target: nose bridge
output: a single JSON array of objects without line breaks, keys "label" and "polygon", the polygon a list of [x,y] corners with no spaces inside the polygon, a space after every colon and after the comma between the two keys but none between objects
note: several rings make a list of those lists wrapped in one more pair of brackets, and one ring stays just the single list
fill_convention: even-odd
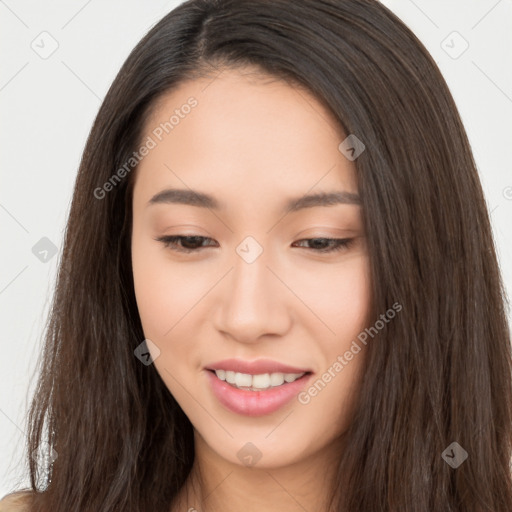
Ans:
[{"label": "nose bridge", "polygon": [[222,293],[218,329],[228,333],[237,340],[247,342],[256,341],[263,334],[272,334],[281,333],[287,328],[288,322],[284,300],[282,285],[266,265],[272,266],[270,255],[270,251],[267,250],[252,237],[247,237],[237,246],[233,261],[234,269],[230,273]]},{"label": "nose bridge", "polygon": [[265,295],[265,290],[268,291],[269,271],[267,267],[269,260],[269,254],[260,246],[251,241],[243,241],[236,249],[237,255],[234,259],[234,269],[231,277],[233,296],[238,296],[240,303],[247,299],[252,299],[261,294]]}]

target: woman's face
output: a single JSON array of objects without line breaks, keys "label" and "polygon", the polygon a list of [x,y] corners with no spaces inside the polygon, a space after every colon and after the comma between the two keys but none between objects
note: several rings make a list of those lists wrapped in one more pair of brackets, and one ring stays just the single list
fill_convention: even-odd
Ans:
[{"label": "woman's face", "polygon": [[[366,324],[370,299],[369,264],[354,164],[337,148],[345,138],[328,112],[312,96],[281,81],[269,81],[243,71],[225,70],[218,77],[186,82],[163,99],[146,124],[143,140],[146,150],[137,170],[133,201],[132,257],[135,292],[142,325],[157,371],[194,426],[198,443],[228,462],[265,467],[285,466],[325,450],[347,427],[365,353],[364,344],[358,352],[353,343]],[[321,202],[308,195],[338,193],[340,201]]]}]

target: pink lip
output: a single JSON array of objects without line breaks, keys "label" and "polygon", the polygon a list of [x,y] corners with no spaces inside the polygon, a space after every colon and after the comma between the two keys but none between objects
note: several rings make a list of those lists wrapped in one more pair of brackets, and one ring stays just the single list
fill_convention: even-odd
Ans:
[{"label": "pink lip", "polygon": [[[307,373],[293,382],[270,388],[260,391],[254,391],[239,389],[232,386],[225,381],[220,380],[216,375],[214,371],[208,370],[206,372],[212,392],[219,402],[226,408],[232,412],[243,415],[253,417],[260,416],[273,413],[293,400],[306,385],[312,376],[312,373]],[[299,372],[289,372],[292,373],[301,373]]]},{"label": "pink lip", "polygon": [[306,368],[298,368],[287,365],[268,359],[260,359],[253,361],[246,361],[239,359],[228,359],[212,363],[205,368],[208,370],[219,370],[219,369],[254,375],[269,373],[307,373],[312,371]]}]

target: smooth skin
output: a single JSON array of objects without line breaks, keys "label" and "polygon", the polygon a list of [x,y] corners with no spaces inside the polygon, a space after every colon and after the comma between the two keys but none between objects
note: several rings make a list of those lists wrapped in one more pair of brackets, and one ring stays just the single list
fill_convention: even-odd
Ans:
[{"label": "smooth skin", "polygon": [[[276,412],[254,418],[231,412],[219,403],[209,387],[205,367],[215,361],[237,357],[249,361],[265,358],[298,367],[312,368],[314,382],[344,354],[367,324],[370,300],[369,262],[360,204],[341,204],[311,207],[283,214],[283,206],[289,198],[320,192],[342,191],[358,194],[355,164],[337,149],[346,136],[326,109],[306,91],[248,69],[224,69],[218,76],[185,82],[162,99],[146,124],[143,137],[154,137],[154,130],[193,96],[198,103],[142,160],[136,172],[133,200],[132,258],[135,293],[145,336],[160,350],[152,350],[155,368],[190,420],[195,432],[196,457],[191,476],[171,510],[237,511],[327,511],[326,501],[343,442],[336,441],[350,423],[364,362],[365,347],[305,405],[294,399]],[[222,205],[218,210],[189,204],[150,203],[151,197],[169,187],[211,194]],[[248,235],[264,250],[251,264],[244,260],[236,250]],[[156,239],[170,235],[206,237],[183,245],[196,251],[187,253]],[[331,253],[321,252],[322,243],[307,240],[319,238],[350,239],[349,245]],[[250,441],[262,455],[255,465],[247,467],[237,454]],[[204,482],[192,488],[200,469]]]},{"label": "smooth skin", "polygon": [[17,491],[19,492],[12,493],[4,497],[0,502],[0,512],[30,512],[31,492],[29,491]]}]

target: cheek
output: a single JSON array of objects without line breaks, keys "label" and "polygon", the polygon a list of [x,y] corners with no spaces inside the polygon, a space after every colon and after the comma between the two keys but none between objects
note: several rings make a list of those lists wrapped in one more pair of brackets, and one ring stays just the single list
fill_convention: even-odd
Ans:
[{"label": "cheek", "polygon": [[153,244],[140,243],[135,240],[132,246],[132,259],[134,287],[138,309],[145,335],[150,339],[161,340],[172,336],[173,331],[183,317],[185,317],[197,301],[205,292],[206,285],[209,280],[197,266],[191,273],[185,270],[182,265],[170,261],[163,253],[164,249]]},{"label": "cheek", "polygon": [[134,243],[132,253],[133,274],[135,294],[142,325],[146,337],[155,340],[163,336],[166,331],[172,327],[170,311],[177,305],[173,304],[176,293],[170,291],[175,289],[178,283],[172,281],[171,274],[162,272],[161,263],[141,244]]},{"label": "cheek", "polygon": [[194,383],[196,376],[201,370],[201,344],[197,342],[202,338],[199,324],[209,313],[208,293],[225,271],[215,272],[198,262],[186,263],[171,260],[166,253],[167,249],[156,244],[152,241],[134,239],[132,246],[132,261],[134,286],[137,305],[145,338],[151,340],[159,349],[158,357],[154,357],[154,365],[171,392],[178,400],[187,401],[189,398],[187,394],[182,395],[183,391],[179,383]]},{"label": "cheek", "polygon": [[307,279],[309,286],[302,289],[309,294],[313,311],[323,323],[317,322],[315,341],[323,365],[319,373],[299,399],[300,407],[310,415],[325,420],[324,434],[328,437],[336,435],[348,426],[359,387],[360,379],[364,364],[367,347],[358,341],[358,335],[367,327],[371,296],[371,282],[369,276],[369,261],[366,255],[340,265],[334,272],[332,268],[316,272],[315,287],[311,284],[311,279]]},{"label": "cheek", "polygon": [[151,340],[158,348],[158,354],[152,354],[155,368],[170,391],[180,404],[186,404],[190,398],[178,383],[187,382],[188,372],[197,365],[198,358],[194,347],[190,344],[191,326],[187,322],[189,318],[187,314],[197,300],[200,291],[202,296],[204,290],[198,290],[196,281],[188,279],[175,267],[153,249],[147,251],[141,244],[140,248],[135,242],[132,253],[134,285],[137,305],[145,338]]},{"label": "cheek", "polygon": [[321,339],[326,341],[329,346],[340,348],[344,341],[358,334],[364,327],[367,320],[370,302],[370,295],[369,262],[366,256],[361,255],[342,264],[334,266],[319,266],[312,271],[302,273],[301,284],[296,281],[306,303],[314,314],[322,321],[324,325],[318,324],[322,331]]}]

